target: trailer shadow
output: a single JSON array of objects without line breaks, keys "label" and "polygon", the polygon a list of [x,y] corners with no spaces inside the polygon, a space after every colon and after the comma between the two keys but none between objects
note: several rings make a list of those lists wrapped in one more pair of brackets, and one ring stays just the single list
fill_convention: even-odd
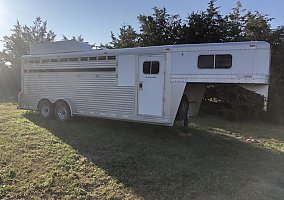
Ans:
[{"label": "trailer shadow", "polygon": [[263,199],[284,198],[284,170],[284,157],[283,153],[261,148],[249,143],[242,142],[230,137],[191,127],[192,136],[181,136],[177,128],[172,128],[143,124],[88,118],[75,118],[72,122],[63,124],[53,120],[44,121],[40,119],[34,113],[30,112],[23,115],[29,120],[46,129],[66,143],[70,145],[82,155],[86,157],[97,166],[103,169],[110,175],[145,199]]}]

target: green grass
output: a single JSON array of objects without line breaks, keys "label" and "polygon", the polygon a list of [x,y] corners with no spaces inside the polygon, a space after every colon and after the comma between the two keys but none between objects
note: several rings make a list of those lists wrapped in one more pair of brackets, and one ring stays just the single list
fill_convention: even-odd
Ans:
[{"label": "green grass", "polygon": [[54,120],[41,120],[36,113],[26,111],[16,110],[16,105],[8,103],[0,103],[0,199],[164,199],[284,199],[284,127],[280,126],[252,122],[242,123],[228,121],[214,117],[202,117],[193,121],[190,126],[191,136],[179,133],[179,124],[174,128],[90,118],[76,118],[69,123],[62,124]]}]

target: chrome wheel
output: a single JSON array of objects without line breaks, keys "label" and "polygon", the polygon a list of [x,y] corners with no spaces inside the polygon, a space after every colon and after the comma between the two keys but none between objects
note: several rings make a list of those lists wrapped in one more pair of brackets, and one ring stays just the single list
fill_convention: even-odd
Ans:
[{"label": "chrome wheel", "polygon": [[59,118],[63,121],[66,119],[67,115],[67,111],[65,107],[60,107],[57,112],[59,113],[57,113]]},{"label": "chrome wheel", "polygon": [[39,107],[38,109],[41,116],[41,117],[46,118],[50,118],[52,117],[54,112],[54,108],[53,104],[51,104],[48,100],[44,100],[39,103]]},{"label": "chrome wheel", "polygon": [[55,110],[55,114],[58,121],[65,122],[69,120],[71,116],[71,114],[69,106],[66,102],[62,101],[61,101],[57,103],[56,102]]},{"label": "chrome wheel", "polygon": [[50,109],[48,105],[43,105],[41,108],[41,115],[46,118],[50,115]]}]

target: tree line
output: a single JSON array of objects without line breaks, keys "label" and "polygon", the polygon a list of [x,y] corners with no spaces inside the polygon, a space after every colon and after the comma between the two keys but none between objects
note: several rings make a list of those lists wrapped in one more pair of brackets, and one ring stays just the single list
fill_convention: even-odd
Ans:
[{"label": "tree line", "polygon": [[[237,1],[236,6],[232,8],[230,13],[223,15],[220,12],[220,8],[216,4],[216,0],[210,0],[207,7],[204,11],[192,12],[183,20],[178,14],[171,15],[167,12],[166,8],[153,8],[153,15],[139,15],[137,18],[141,28],[137,31],[130,25],[124,25],[119,29],[118,34],[111,32],[111,42],[107,44],[101,44],[101,47],[108,48],[117,48],[138,47],[177,44],[190,44],[205,43],[226,42],[247,41],[260,40],[270,42],[272,51],[271,68],[271,83],[269,93],[269,118],[284,123],[284,89],[284,27],[282,26],[272,29],[270,23],[273,19],[266,15],[257,11],[246,10],[242,5],[240,1]],[[12,30],[12,35],[3,37],[4,45],[4,49],[0,54],[0,91],[5,86],[10,85],[13,91],[20,91],[20,59],[22,55],[29,53],[29,43],[54,42],[56,35],[52,30],[47,30],[47,21],[43,21],[40,17],[37,17],[31,26],[21,25],[18,21]],[[248,94],[239,88],[232,89],[221,86],[209,86],[206,94],[205,99],[216,97],[225,102],[229,102],[236,99],[240,100],[239,107],[252,107],[257,109],[260,107],[252,94]],[[83,37],[81,36],[70,38],[73,40],[84,41]],[[63,40],[68,40],[67,36],[63,36]],[[8,80],[9,75],[12,79]]]},{"label": "tree line", "polygon": [[160,45],[175,44],[190,44],[203,43],[224,42],[262,40],[269,41],[272,33],[269,22],[273,19],[257,11],[255,12],[244,10],[240,1],[238,1],[236,7],[232,9],[232,12],[224,16],[220,14],[220,7],[216,7],[215,0],[209,1],[207,9],[205,11],[193,12],[186,17],[186,19],[182,20],[179,15],[169,15],[165,8],[153,8],[154,13],[150,16],[143,15],[139,15],[138,20],[140,25],[140,29],[138,33],[131,25],[123,25],[120,29],[118,36],[111,32],[112,41],[110,46],[117,48]]}]

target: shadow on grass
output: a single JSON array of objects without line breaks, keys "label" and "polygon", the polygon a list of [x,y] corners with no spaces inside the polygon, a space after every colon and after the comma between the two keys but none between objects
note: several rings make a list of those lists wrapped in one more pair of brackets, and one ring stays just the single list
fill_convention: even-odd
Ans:
[{"label": "shadow on grass", "polygon": [[[243,141],[252,141],[260,146],[276,150],[277,151],[284,152],[284,126],[275,124],[267,123],[262,122],[258,121],[242,122],[230,121],[225,120],[217,116],[204,116],[195,120],[194,126],[200,129],[208,131],[212,133],[216,133],[220,135],[220,134],[237,138]],[[220,123],[221,120],[224,123]]]},{"label": "shadow on grass", "polygon": [[177,128],[164,127],[151,125],[116,121],[90,118],[76,118],[69,123],[60,123],[55,120],[42,120],[35,114],[31,112],[23,115],[28,119],[38,125],[45,128],[78,151],[78,153],[86,157],[97,166],[103,169],[110,175],[145,199],[265,199],[284,199],[284,170],[284,158],[282,153],[278,153],[236,140],[230,137],[195,128],[190,128],[191,137],[180,137]]},{"label": "shadow on grass", "polygon": [[0,103],[9,103],[16,104],[17,102],[17,98],[15,97],[5,97],[1,98],[0,96]]}]

